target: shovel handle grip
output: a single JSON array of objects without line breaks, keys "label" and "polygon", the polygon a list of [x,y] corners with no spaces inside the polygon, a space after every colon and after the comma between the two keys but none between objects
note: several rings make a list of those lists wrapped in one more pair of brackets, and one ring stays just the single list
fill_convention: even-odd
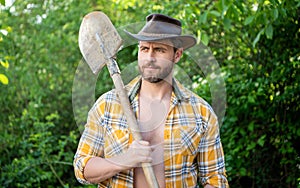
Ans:
[{"label": "shovel handle grip", "polygon": [[[142,140],[142,138],[139,129],[138,124],[133,111],[130,104],[127,93],[124,86],[120,73],[117,63],[112,57],[108,63],[107,61],[107,66],[109,70],[110,74],[111,77],[113,81],[119,97],[128,125],[130,130],[133,135],[134,140]],[[152,163],[142,163],[142,167],[147,181],[150,188],[159,188],[159,186],[151,164]]]}]

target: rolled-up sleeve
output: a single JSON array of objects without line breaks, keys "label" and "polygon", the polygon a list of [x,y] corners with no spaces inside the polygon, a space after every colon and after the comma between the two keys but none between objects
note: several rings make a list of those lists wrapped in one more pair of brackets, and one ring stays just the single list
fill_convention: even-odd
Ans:
[{"label": "rolled-up sleeve", "polygon": [[94,107],[89,112],[86,125],[80,140],[78,146],[74,159],[73,163],[75,175],[78,181],[83,184],[89,184],[91,183],[87,181],[84,176],[84,169],[88,161],[93,157],[103,157],[103,144],[104,146],[103,135],[104,135],[103,128],[101,125],[101,117],[100,113],[101,109],[101,105],[94,105]]},{"label": "rolled-up sleeve", "polygon": [[218,123],[217,118],[213,112],[208,118],[207,131],[202,139],[201,139],[198,162],[199,172],[199,178],[203,186],[204,185],[209,184],[216,187],[221,188],[225,188],[229,187],[226,175],[224,155],[219,132],[219,127]]}]

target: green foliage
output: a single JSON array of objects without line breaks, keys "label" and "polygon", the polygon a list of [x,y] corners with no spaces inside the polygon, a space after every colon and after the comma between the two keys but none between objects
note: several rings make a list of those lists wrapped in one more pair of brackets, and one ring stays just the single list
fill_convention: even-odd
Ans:
[{"label": "green foliage", "polygon": [[[8,60],[11,58],[9,56],[5,56],[5,51],[4,53],[1,49],[0,58],[0,65],[1,63],[0,69],[1,73],[0,74],[0,82],[5,85],[7,85],[9,83],[9,79],[8,78],[3,72],[7,71],[8,67],[9,69],[9,64]],[[11,31],[11,27],[7,26],[6,28],[0,28],[0,43],[4,43],[4,40],[7,40],[6,37]]]},{"label": "green foliage", "polygon": [[[5,158],[3,156],[2,160],[10,163],[2,163],[2,169],[1,182],[4,187],[14,185],[18,187],[41,187],[46,182],[50,182],[52,181],[60,183],[61,186],[65,186],[68,181],[72,183],[71,178],[61,179],[63,174],[68,173],[68,169],[72,168],[72,162],[68,160],[73,156],[71,152],[64,152],[72,149],[69,147],[77,143],[77,139],[76,141],[75,131],[70,131],[68,135],[54,135],[55,129],[55,124],[58,125],[60,117],[57,112],[55,112],[47,116],[42,120],[38,119],[39,115],[34,115],[36,110],[36,104],[30,102],[28,109],[24,109],[20,118],[10,116],[10,122],[2,132],[4,133],[4,137],[1,139],[1,143],[5,146],[1,152],[7,154]],[[63,182],[67,179],[70,179],[66,182]],[[13,136],[9,134],[14,133]]]},{"label": "green foliage", "polygon": [[[100,0],[90,0],[82,2],[78,0],[52,1],[27,0],[14,2],[13,8],[0,9],[0,83],[0,132],[1,156],[0,161],[1,169],[0,184],[5,187],[79,187],[73,173],[72,160],[87,112],[91,104],[87,99],[91,91],[94,98],[113,87],[107,69],[102,71],[95,78],[86,67],[77,68],[82,58],[77,43],[78,32],[82,17],[93,10],[102,10],[107,14],[123,36],[123,28],[138,29],[135,24],[145,21],[145,16],[154,12],[167,14],[183,20],[183,28],[185,32],[195,35],[205,46],[209,47],[219,64],[226,86],[226,97],[227,107],[225,116],[222,122],[221,134],[226,160],[228,178],[231,187],[299,187],[300,179],[300,150],[298,143],[300,136],[299,118],[300,78],[299,26],[300,4],[299,0],[267,1],[260,0],[240,1],[227,0],[215,1],[196,1],[192,0],[180,1],[163,0],[159,1],[117,0],[106,1]],[[178,65],[193,82],[194,91],[211,103],[213,99],[211,95],[210,75],[205,74],[211,67],[207,64],[200,69],[190,57],[188,51]],[[126,47],[117,54],[121,70],[132,69],[130,63],[136,61],[137,47],[126,39]],[[76,74],[81,82],[76,88],[73,81]],[[89,105],[74,109],[74,103],[85,103]],[[79,91],[79,99],[72,99],[73,91]],[[95,88],[91,88],[88,84],[97,81]],[[75,115],[79,117],[79,121],[74,119],[73,110]],[[132,28],[127,24],[133,24]]]},{"label": "green foliage", "polygon": [[78,1],[32,1],[15,1],[13,8],[1,10],[0,28],[6,29],[11,28],[6,36],[0,36],[4,39],[0,42],[1,57],[1,65],[5,65],[9,61],[9,68],[0,66],[0,72],[5,68],[5,74],[10,80],[9,84],[0,86],[1,95],[0,126],[1,135],[0,140],[1,163],[0,184],[4,187],[42,187],[46,185],[50,187],[73,187],[79,185],[74,177],[72,162],[77,145],[79,135],[78,129],[72,115],[71,90],[75,68],[81,58],[77,45],[77,35],[81,19],[84,14],[83,9],[89,12],[89,6]]}]

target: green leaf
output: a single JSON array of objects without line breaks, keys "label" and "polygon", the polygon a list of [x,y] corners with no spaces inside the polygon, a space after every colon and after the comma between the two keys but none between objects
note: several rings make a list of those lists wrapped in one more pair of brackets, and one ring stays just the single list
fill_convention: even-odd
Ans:
[{"label": "green leaf", "polygon": [[244,25],[248,25],[253,22],[253,21],[255,17],[256,16],[250,15],[252,16],[247,17],[244,22]]},{"label": "green leaf", "polygon": [[201,36],[201,40],[203,44],[207,46],[209,42],[209,37],[206,33],[202,33]]},{"label": "green leaf", "polygon": [[240,169],[240,175],[242,176],[246,176],[247,172],[247,170],[243,167],[241,168]]},{"label": "green leaf", "polygon": [[222,15],[217,11],[214,10],[210,11],[210,14],[216,16],[216,17],[220,17]]},{"label": "green leaf", "polygon": [[273,35],[273,27],[270,23],[266,29],[266,35],[268,39],[272,39]]},{"label": "green leaf", "polygon": [[8,61],[3,62],[5,61],[1,61],[0,63],[3,67],[8,68],[9,68],[9,64]]},{"label": "green leaf", "polygon": [[256,101],[254,96],[252,95],[248,95],[248,103],[250,104],[254,104]]},{"label": "green leaf", "polygon": [[1,82],[5,85],[7,85],[9,81],[7,77],[3,74],[0,74],[0,82]]},{"label": "green leaf", "polygon": [[228,30],[232,27],[231,24],[231,20],[227,18],[224,18],[224,21],[223,21],[225,29]]},{"label": "green leaf", "polygon": [[277,9],[273,9],[272,12],[273,20],[276,20],[278,17],[278,9],[276,8]]},{"label": "green leaf", "polygon": [[253,121],[249,123],[251,124],[248,125],[248,130],[251,132],[255,131],[254,130],[254,125],[255,125]]},{"label": "green leaf", "polygon": [[250,142],[247,146],[246,150],[253,150],[255,148],[256,144],[256,142]]},{"label": "green leaf", "polygon": [[199,23],[202,23],[203,24],[207,22],[207,16],[208,12],[207,11],[205,12],[199,16]]},{"label": "green leaf", "polygon": [[266,135],[264,135],[260,137],[257,142],[261,147],[263,147],[265,142]]},{"label": "green leaf", "polygon": [[263,28],[257,35],[252,44],[253,46],[254,47],[255,47],[257,43],[260,39],[261,34],[265,31],[264,30]]},{"label": "green leaf", "polygon": [[1,3],[4,7],[5,5],[5,0],[0,0],[0,5]]},{"label": "green leaf", "polygon": [[228,10],[229,6],[225,5],[225,2],[222,0],[222,4],[221,2],[222,6],[222,18],[223,18]]}]

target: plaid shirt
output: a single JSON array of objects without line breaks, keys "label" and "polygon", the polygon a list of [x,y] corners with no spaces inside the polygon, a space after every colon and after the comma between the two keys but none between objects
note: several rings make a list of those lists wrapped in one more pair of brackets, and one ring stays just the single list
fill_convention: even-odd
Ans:
[{"label": "plaid shirt", "polygon": [[[219,128],[217,118],[209,104],[201,98],[185,88],[174,79],[173,84],[173,90],[170,105],[170,111],[166,119],[164,130],[164,152],[165,180],[167,188],[174,188],[199,187],[199,185],[211,184],[216,187],[228,187],[225,171],[225,164],[223,152],[219,134]],[[116,91],[113,90],[101,96],[96,102],[89,113],[86,126],[79,143],[77,151],[74,158],[74,164],[75,174],[78,181],[85,184],[90,183],[85,180],[83,173],[85,165],[90,158],[95,156],[107,158],[118,155],[127,150],[132,141],[132,137],[127,124],[118,99],[116,95]],[[99,187],[112,187],[116,188],[129,187],[133,187],[133,169],[129,170],[123,171],[104,181],[99,183]],[[133,109],[137,117],[139,105],[138,93],[141,83],[141,78],[137,77],[126,86]]]}]

